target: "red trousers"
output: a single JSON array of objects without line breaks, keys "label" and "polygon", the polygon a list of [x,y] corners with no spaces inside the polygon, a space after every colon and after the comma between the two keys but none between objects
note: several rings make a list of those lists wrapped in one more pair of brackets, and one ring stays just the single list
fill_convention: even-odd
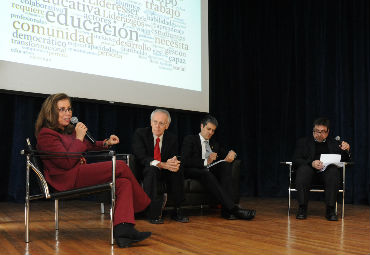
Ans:
[{"label": "red trousers", "polygon": [[[116,160],[116,201],[113,222],[114,226],[121,223],[130,223],[135,224],[134,213],[142,211],[149,205],[151,201],[138,182],[129,167],[122,160]],[[79,169],[75,185],[76,188],[104,183],[112,180],[112,162],[107,160],[106,162],[102,162],[87,164],[82,164]]]}]

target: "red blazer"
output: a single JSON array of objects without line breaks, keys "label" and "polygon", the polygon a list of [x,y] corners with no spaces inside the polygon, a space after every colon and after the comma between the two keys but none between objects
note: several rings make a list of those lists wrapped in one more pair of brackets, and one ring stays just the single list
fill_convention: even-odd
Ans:
[{"label": "red blazer", "polygon": [[[85,140],[82,142],[76,138],[75,132],[69,135],[67,134],[61,134],[49,128],[42,128],[37,138],[37,149],[41,151],[60,152],[84,152],[90,150],[101,150],[106,148],[103,145],[103,141],[96,141],[95,145],[91,144],[90,142]],[[76,179],[78,175],[81,164],[80,162],[80,158],[65,158],[62,157],[58,158],[43,159],[45,177],[48,183],[52,185],[56,189],[61,191],[70,189],[75,187]]]}]

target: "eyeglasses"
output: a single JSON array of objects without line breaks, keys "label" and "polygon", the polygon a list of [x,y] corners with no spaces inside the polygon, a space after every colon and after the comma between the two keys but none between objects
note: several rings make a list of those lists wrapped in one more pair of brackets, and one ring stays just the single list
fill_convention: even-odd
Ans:
[{"label": "eyeglasses", "polygon": [[314,128],[313,133],[320,134],[324,134],[328,132],[328,130],[319,130],[315,129]]},{"label": "eyeglasses", "polygon": [[65,112],[63,113],[72,112],[72,108],[71,107],[67,108],[63,107],[62,108],[58,108],[58,111],[61,113]]},{"label": "eyeglasses", "polygon": [[154,120],[153,122],[152,120],[153,125],[156,125],[154,126],[159,125],[161,127],[163,127],[168,123],[164,122],[166,123],[162,122],[159,122]]}]

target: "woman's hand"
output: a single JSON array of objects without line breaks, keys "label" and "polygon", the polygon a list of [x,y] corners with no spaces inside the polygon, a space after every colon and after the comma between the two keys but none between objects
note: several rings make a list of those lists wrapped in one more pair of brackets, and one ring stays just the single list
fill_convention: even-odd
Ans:
[{"label": "woman's hand", "polygon": [[119,138],[115,135],[111,135],[109,139],[106,140],[106,144],[109,146],[111,146],[119,143]]},{"label": "woman's hand", "polygon": [[78,122],[76,125],[75,129],[76,135],[76,139],[80,140],[82,143],[83,141],[87,131],[87,127],[81,122]]}]

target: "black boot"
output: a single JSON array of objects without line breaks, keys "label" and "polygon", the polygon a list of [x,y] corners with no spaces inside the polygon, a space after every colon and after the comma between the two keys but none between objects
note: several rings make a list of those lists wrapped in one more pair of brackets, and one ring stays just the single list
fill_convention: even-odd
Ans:
[{"label": "black boot", "polygon": [[113,230],[114,237],[118,246],[121,248],[128,247],[133,243],[141,241],[151,236],[151,232],[140,232],[135,229],[133,224],[129,223],[122,223],[115,226],[114,227],[114,232]]}]

